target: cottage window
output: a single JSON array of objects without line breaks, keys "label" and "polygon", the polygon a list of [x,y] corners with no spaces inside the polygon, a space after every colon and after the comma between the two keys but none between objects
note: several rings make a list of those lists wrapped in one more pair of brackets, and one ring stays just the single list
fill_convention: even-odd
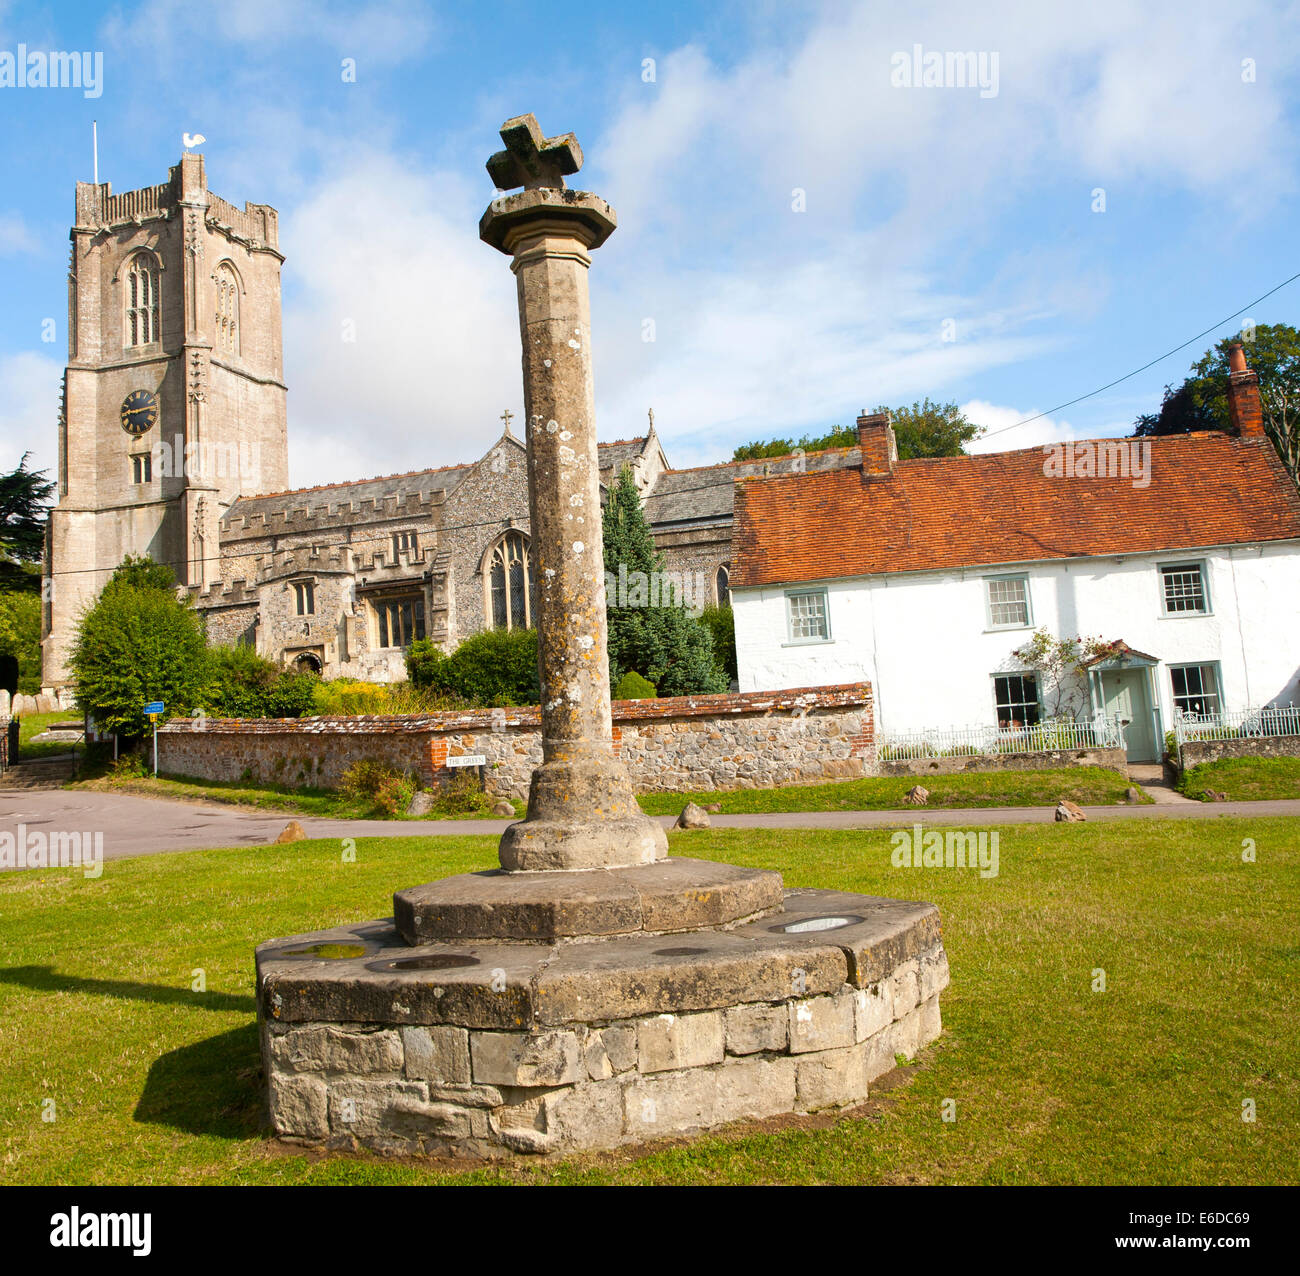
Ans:
[{"label": "cottage window", "polygon": [[1217,714],[1221,708],[1218,670],[1214,663],[1194,665],[1172,666],[1170,670],[1175,710],[1185,715],[1203,716]]},{"label": "cottage window", "polygon": [[414,641],[425,637],[425,607],[423,596],[411,596],[400,598],[385,599],[374,604],[378,617],[380,648],[406,648]]},{"label": "cottage window", "polygon": [[1208,610],[1204,571],[1201,563],[1166,565],[1161,567],[1163,606],[1165,615],[1205,614]]},{"label": "cottage window", "polygon": [[310,582],[298,582],[294,584],[296,608],[297,616],[309,616],[315,614],[314,597],[314,584]]},{"label": "cottage window", "polygon": [[1041,713],[1036,675],[1031,674],[995,675],[994,684],[996,717],[999,728],[1013,729],[1036,725],[1040,720]]},{"label": "cottage window", "polygon": [[986,578],[988,621],[989,629],[1027,628],[1030,624],[1030,612],[1028,582],[1027,576],[1007,576]]},{"label": "cottage window", "polygon": [[497,543],[490,557],[488,573],[488,618],[493,628],[526,629],[534,626],[533,601],[535,594],[533,574],[527,538],[520,532],[511,530]]},{"label": "cottage window", "polygon": [[827,593],[823,590],[818,591],[794,592],[787,594],[787,606],[789,639],[792,643],[826,641],[830,639]]}]

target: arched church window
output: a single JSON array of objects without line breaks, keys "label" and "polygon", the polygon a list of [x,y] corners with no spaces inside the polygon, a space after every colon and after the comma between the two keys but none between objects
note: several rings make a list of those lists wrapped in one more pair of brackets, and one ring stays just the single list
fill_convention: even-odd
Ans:
[{"label": "arched church window", "polygon": [[524,629],[535,626],[534,605],[535,593],[532,568],[527,538],[519,531],[511,530],[497,544],[490,555],[488,574],[488,619],[493,628]]},{"label": "arched church window", "polygon": [[149,252],[139,252],[132,259],[127,275],[126,299],[127,303],[126,324],[127,345],[131,347],[146,345],[160,340],[160,300],[159,273],[156,260]]},{"label": "arched church window", "polygon": [[238,278],[229,263],[223,262],[218,267],[213,277],[215,288],[215,343],[218,349],[228,352],[238,354],[240,350],[239,318],[239,289]]},{"label": "arched church window", "polygon": [[715,578],[715,593],[717,605],[721,607],[726,607],[730,605],[730,592],[729,581],[730,577],[729,564],[722,564],[717,570]]}]

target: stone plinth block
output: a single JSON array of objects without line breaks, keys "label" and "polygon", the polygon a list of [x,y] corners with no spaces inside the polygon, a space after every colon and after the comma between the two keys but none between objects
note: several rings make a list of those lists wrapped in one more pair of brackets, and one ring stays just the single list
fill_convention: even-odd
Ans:
[{"label": "stone plinth block", "polygon": [[258,999],[272,1130],[286,1140],[335,1148],[365,1148],[382,1154],[496,1157],[605,1148],[717,1127],[731,1122],[856,1105],[877,1078],[940,1034],[939,997],[949,973],[934,906],[837,892],[785,891],[782,909],[725,928],[549,941],[475,940],[409,945],[390,920],[273,940],[257,949]]},{"label": "stone plinth block", "polygon": [[724,925],[773,913],[783,905],[782,879],[778,873],[704,861],[677,858],[634,868],[580,872],[512,874],[497,870],[456,876],[397,892],[394,896],[395,923],[403,938],[412,945],[478,939],[543,941],[581,936],[609,936],[641,932],[661,933]]}]

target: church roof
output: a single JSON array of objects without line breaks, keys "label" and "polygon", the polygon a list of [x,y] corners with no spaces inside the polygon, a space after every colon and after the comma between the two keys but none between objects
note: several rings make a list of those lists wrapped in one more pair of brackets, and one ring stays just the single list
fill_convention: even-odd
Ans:
[{"label": "church roof", "polygon": [[472,467],[460,464],[372,478],[354,480],[239,498],[237,507],[240,514],[264,513],[306,506],[323,506],[372,500],[378,502],[395,497],[400,501],[411,495],[422,496],[438,491],[451,491]]},{"label": "church roof", "polygon": [[806,471],[819,471],[857,463],[860,455],[856,449],[834,449],[799,455],[726,462],[707,466],[665,471],[657,480],[644,500],[646,515],[651,525],[732,517],[736,481],[741,478],[791,472],[794,463],[802,464]]},{"label": "church roof", "polygon": [[1300,495],[1266,438],[1199,433],[1140,441],[1099,440],[1103,444],[1149,442],[1148,486],[1136,486],[1132,477],[1102,478],[1051,474],[1043,447],[970,456],[899,461],[891,475],[865,480],[859,468],[744,480],[736,485],[733,588],[916,571],[1064,559],[1069,557],[1159,552],[1300,538]]}]

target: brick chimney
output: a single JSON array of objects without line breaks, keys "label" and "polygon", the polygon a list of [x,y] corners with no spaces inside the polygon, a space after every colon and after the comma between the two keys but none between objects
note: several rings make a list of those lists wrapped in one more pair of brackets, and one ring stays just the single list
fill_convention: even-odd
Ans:
[{"label": "brick chimney", "polygon": [[896,440],[888,411],[869,415],[864,412],[856,418],[861,457],[861,473],[864,481],[891,477],[898,460],[898,454]]},{"label": "brick chimney", "polygon": [[1247,366],[1243,346],[1239,343],[1233,343],[1229,348],[1230,371],[1229,375],[1228,402],[1233,433],[1241,437],[1261,437],[1265,436],[1257,375]]}]

